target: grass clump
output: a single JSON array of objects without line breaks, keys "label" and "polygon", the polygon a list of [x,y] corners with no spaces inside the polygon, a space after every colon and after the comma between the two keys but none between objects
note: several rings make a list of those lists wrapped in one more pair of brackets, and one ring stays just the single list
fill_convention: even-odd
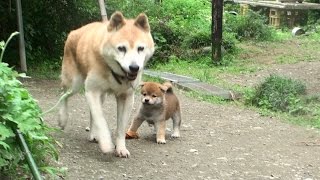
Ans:
[{"label": "grass clump", "polygon": [[276,75],[271,75],[266,78],[264,82],[257,86],[255,90],[252,94],[252,96],[247,99],[247,103],[251,104],[260,108],[271,110],[276,112],[280,111],[281,112],[297,113],[302,111],[302,102],[300,96],[304,94],[306,90],[306,86],[302,82],[285,77],[283,77]]}]

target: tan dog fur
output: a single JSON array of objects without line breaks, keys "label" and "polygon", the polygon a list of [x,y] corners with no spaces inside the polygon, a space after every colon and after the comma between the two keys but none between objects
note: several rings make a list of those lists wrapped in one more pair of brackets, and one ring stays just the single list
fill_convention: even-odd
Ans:
[{"label": "tan dog fur", "polygon": [[166,124],[166,120],[171,118],[173,121],[173,133],[170,137],[176,138],[180,137],[180,133],[181,117],[180,107],[178,99],[173,92],[172,88],[172,84],[167,82],[167,83],[162,84],[151,82],[144,82],[141,86],[142,103],[138,115],[134,119],[130,127],[127,132],[126,137],[127,139],[138,138],[137,131],[141,124],[146,120],[150,124],[154,124],[156,132],[156,142],[160,144],[165,144],[166,142],[165,138]]},{"label": "tan dog fur", "polygon": [[146,15],[142,13],[135,19],[125,19],[121,12],[115,12],[108,22],[97,22],[86,25],[78,29],[73,31],[69,34],[65,44],[61,76],[62,82],[62,86],[65,92],[71,89],[71,94],[61,102],[59,114],[59,125],[63,130],[67,123],[68,116],[67,103],[68,97],[78,92],[84,84],[85,90],[85,94],[90,110],[90,134],[89,141],[97,140],[103,153],[113,152],[115,147],[112,141],[111,134],[103,114],[102,104],[106,93],[110,93],[115,95],[117,103],[117,116],[116,147],[115,152],[117,156],[124,157],[129,157],[130,154],[125,145],[125,131],[132,108],[134,95],[134,89],[139,86],[144,66],[154,51],[154,43],[150,31],[148,20]]}]

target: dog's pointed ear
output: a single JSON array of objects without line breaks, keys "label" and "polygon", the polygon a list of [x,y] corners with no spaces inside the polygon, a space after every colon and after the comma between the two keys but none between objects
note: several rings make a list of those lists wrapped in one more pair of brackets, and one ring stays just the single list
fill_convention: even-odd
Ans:
[{"label": "dog's pointed ear", "polygon": [[109,21],[108,27],[108,31],[118,30],[119,29],[123,26],[125,25],[125,19],[121,12],[117,11],[114,13],[113,13]]},{"label": "dog's pointed ear", "polygon": [[145,15],[147,14],[142,13],[140,14],[139,14],[135,20],[134,25],[138,27],[144,31],[146,32],[150,32],[150,28],[147,16]]},{"label": "dog's pointed ear", "polygon": [[165,93],[168,89],[168,87],[164,85],[159,85],[159,87],[161,90],[162,91]]},{"label": "dog's pointed ear", "polygon": [[141,89],[145,84],[145,82],[140,82],[139,85]]}]

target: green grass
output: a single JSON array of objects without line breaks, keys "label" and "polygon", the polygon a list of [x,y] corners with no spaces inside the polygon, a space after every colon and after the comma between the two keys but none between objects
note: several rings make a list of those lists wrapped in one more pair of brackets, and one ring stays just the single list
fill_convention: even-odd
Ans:
[{"label": "green grass", "polygon": [[33,78],[46,79],[59,79],[61,68],[61,63],[54,61],[53,63],[48,60],[46,61],[40,62],[36,64],[28,64],[28,70],[27,75]]}]

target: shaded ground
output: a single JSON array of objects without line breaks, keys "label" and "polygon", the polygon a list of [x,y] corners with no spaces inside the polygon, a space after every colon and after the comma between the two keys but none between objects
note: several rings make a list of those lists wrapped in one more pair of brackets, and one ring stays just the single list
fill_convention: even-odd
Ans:
[{"label": "shaded ground", "polygon": [[[190,99],[176,89],[181,102],[183,119],[181,138],[176,140],[169,139],[166,145],[160,145],[156,144],[150,128],[145,124],[140,128],[141,140],[127,140],[127,146],[132,156],[128,159],[123,159],[108,155],[101,154],[96,143],[87,142],[88,133],[84,130],[89,123],[89,116],[88,109],[83,95],[75,95],[70,102],[70,123],[66,131],[54,134],[58,141],[64,146],[60,148],[60,158],[59,165],[67,167],[68,171],[66,179],[320,179],[320,158],[319,154],[320,146],[320,136],[319,131],[287,124],[271,117],[261,117],[257,112],[233,106],[215,105]],[[30,80],[26,84],[28,88],[44,110],[48,109],[57,101],[59,93],[59,81]],[[111,128],[115,130],[115,103],[112,97],[106,99],[105,108],[106,117]],[[57,113],[52,113],[45,117],[45,121],[56,127]],[[138,103],[134,103],[137,108]]]}]

